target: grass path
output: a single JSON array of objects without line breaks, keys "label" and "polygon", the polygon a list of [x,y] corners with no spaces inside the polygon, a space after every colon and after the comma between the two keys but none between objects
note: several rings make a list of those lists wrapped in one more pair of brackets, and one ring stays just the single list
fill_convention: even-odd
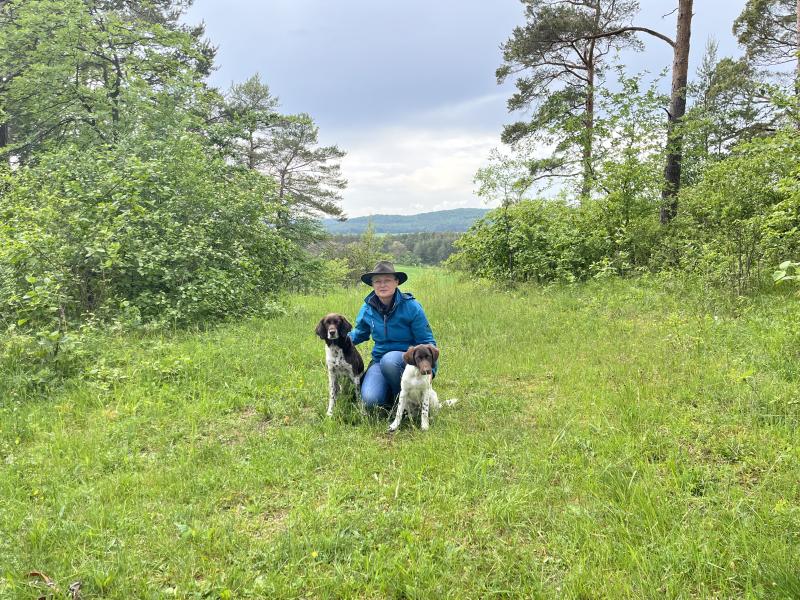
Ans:
[{"label": "grass path", "polygon": [[343,402],[332,421],[324,418],[326,386],[322,344],[312,334],[317,320],[329,310],[355,316],[366,288],[290,300],[286,315],[270,320],[250,320],[199,333],[109,337],[101,359],[45,399],[0,398],[0,598],[37,598],[48,593],[28,572],[47,573],[64,593],[71,582],[82,581],[82,598],[721,598],[800,598],[800,365],[800,329],[795,298],[774,296],[716,314],[700,298],[655,282],[608,282],[572,287],[502,292],[435,270],[418,270],[404,287],[424,304],[443,352],[436,387],[440,398],[459,397],[461,403],[436,415],[427,434],[410,427],[387,437],[385,421],[364,421]]}]

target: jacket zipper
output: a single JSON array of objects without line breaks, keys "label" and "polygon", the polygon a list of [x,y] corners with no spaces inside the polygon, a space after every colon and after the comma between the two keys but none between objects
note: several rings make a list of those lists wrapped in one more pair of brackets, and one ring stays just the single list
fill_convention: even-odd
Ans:
[{"label": "jacket zipper", "polygon": [[[385,339],[389,340],[388,339],[388,318],[391,313],[393,313],[397,306],[397,302],[396,300],[389,312],[378,311],[383,314],[384,330]],[[377,309],[377,307],[373,305],[373,308]]]}]

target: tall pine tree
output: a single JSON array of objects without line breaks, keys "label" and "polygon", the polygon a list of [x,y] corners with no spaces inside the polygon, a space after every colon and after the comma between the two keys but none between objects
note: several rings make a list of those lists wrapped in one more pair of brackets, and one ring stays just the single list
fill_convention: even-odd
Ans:
[{"label": "tall pine tree", "polygon": [[508,101],[509,111],[532,109],[532,119],[505,126],[502,141],[513,144],[528,140],[553,148],[551,155],[529,162],[532,179],[552,177],[580,177],[580,195],[587,198],[592,190],[594,176],[595,88],[602,84],[606,57],[614,50],[637,45],[635,38],[629,33],[603,37],[598,35],[625,26],[639,9],[636,0],[522,0],[526,13],[526,25],[514,29],[512,36],[503,46],[504,64],[496,71],[499,84],[515,74],[517,91]]}]

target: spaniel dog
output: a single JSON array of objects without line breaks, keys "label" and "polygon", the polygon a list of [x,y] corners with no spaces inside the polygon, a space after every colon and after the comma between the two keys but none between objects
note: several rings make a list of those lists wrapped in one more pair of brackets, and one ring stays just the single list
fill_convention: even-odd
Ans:
[{"label": "spaniel dog", "polygon": [[327,415],[332,416],[335,403],[340,391],[340,380],[345,377],[352,382],[355,390],[356,401],[359,407],[363,411],[360,388],[361,378],[364,371],[364,363],[357,349],[347,334],[352,330],[352,325],[340,314],[331,313],[322,318],[316,328],[316,335],[326,342],[326,361],[329,383],[329,391]]},{"label": "spaniel dog", "polygon": [[[429,410],[441,408],[437,394],[432,388],[433,368],[439,358],[439,350],[436,346],[429,344],[410,346],[403,356],[406,365],[401,380],[401,389],[395,418],[388,428],[388,432],[395,432],[399,428],[404,412],[408,414],[411,420],[413,413],[419,412],[421,423],[420,427],[423,431],[429,429]],[[452,399],[444,403],[449,406],[455,404],[458,400]]]}]

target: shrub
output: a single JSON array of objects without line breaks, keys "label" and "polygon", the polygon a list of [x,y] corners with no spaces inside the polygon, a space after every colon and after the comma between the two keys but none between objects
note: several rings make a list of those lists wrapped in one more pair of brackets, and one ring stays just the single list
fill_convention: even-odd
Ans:
[{"label": "shrub", "polygon": [[800,161],[800,141],[794,132],[783,132],[774,136],[741,144],[730,157],[709,166],[696,186],[683,189],[680,198],[680,214],[671,233],[670,244],[678,249],[678,265],[684,269],[700,273],[710,280],[727,286],[738,294],[746,293],[757,285],[766,273],[763,267],[778,263],[787,253],[800,249],[800,221],[798,184],[793,176]]},{"label": "shrub", "polygon": [[451,267],[468,271],[476,276],[492,279],[545,282],[558,279],[571,280],[585,275],[589,248],[581,237],[578,212],[563,201],[524,200],[514,205],[492,211],[475,223],[465,235],[455,242],[458,253],[451,256],[445,264]]},{"label": "shrub", "polygon": [[4,192],[0,197],[0,316],[4,323],[60,333],[91,315],[105,320],[123,312],[136,312],[143,321],[163,321],[181,324],[258,311],[265,298],[287,286],[284,266],[295,250],[273,228],[272,182],[257,173],[233,168],[207,155],[199,139],[191,135],[178,133],[154,139],[134,134],[114,147],[83,149],[69,145],[42,156],[36,164],[1,174]]}]

